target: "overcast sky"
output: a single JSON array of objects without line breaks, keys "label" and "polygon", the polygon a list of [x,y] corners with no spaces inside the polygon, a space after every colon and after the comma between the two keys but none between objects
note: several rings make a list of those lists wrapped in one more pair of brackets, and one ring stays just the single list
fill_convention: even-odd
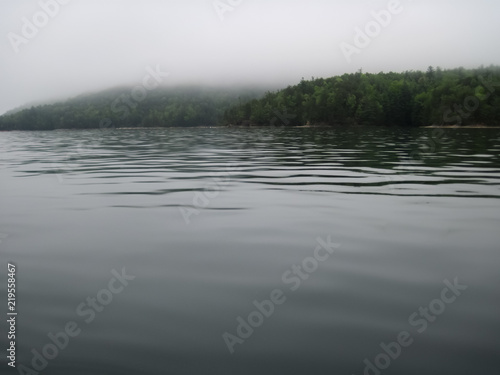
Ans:
[{"label": "overcast sky", "polygon": [[[448,68],[500,64],[499,38],[500,34],[500,2],[492,0],[399,0],[368,1],[358,0],[63,0],[0,0],[0,113],[29,102],[74,96],[89,91],[95,91],[123,84],[140,85],[149,66],[171,74],[164,82],[172,85],[181,83],[234,84],[260,83],[275,87],[298,83],[302,77],[325,77],[358,71],[361,67],[364,72],[424,70],[430,65]],[[360,36],[359,29],[372,35]]]}]

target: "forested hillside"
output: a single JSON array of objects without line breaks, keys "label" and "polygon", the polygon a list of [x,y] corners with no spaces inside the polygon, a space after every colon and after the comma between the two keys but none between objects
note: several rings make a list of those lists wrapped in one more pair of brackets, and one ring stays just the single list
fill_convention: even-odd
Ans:
[{"label": "forested hillside", "polygon": [[303,80],[300,84],[272,93],[267,93],[264,98],[238,105],[226,111],[224,119],[227,124],[239,125],[243,124],[268,125],[275,122],[278,116],[280,124],[292,125],[318,124],[337,125],[410,126],[469,124],[500,125],[500,67],[492,67],[467,70],[462,68],[444,71],[430,67],[427,72],[419,72],[364,74],[360,72],[326,79]]},{"label": "forested hillside", "polygon": [[60,103],[33,107],[4,115],[0,119],[0,130],[42,130],[65,129],[86,129],[104,127],[162,127],[177,126],[181,127],[202,126],[218,126],[223,117],[224,111],[237,103],[261,96],[265,90],[254,88],[240,88],[236,89],[192,87],[177,87],[175,88],[158,88],[149,92],[136,91],[132,88],[121,88],[109,90],[96,94],[83,95]]},{"label": "forested hillside", "polygon": [[445,70],[430,68],[425,72],[419,72],[365,74],[361,72],[324,79],[303,80],[297,85],[275,92],[268,92],[264,95],[264,90],[240,88],[236,89],[191,87],[159,88],[146,93],[129,88],[115,89],[92,95],[84,95],[64,102],[11,112],[0,118],[0,130],[29,130],[84,129],[104,127],[182,127],[228,125],[256,125],[263,126],[278,125],[296,126],[309,124],[316,125],[420,126],[433,125],[467,125],[471,124],[500,125],[500,67],[491,66],[471,70],[463,69]]}]

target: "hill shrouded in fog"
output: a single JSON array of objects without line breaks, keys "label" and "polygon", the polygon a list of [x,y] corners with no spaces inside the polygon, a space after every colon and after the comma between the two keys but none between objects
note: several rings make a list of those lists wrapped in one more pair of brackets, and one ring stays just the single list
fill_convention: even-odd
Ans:
[{"label": "hill shrouded in fog", "polygon": [[82,95],[64,102],[54,104],[37,106],[11,113],[0,117],[0,130],[44,130],[67,129],[85,129],[118,127],[122,128],[139,127],[172,127],[215,126],[220,124],[224,111],[240,102],[261,96],[265,90],[256,88],[243,88],[235,89],[182,86],[180,87],[160,87],[150,91],[129,87],[115,88],[95,94]]},{"label": "hill shrouded in fog", "polygon": [[109,127],[182,127],[232,125],[248,125],[265,126],[274,125],[278,117],[280,123],[291,126],[318,125],[421,126],[434,125],[500,125],[500,67],[491,66],[486,68],[443,70],[431,67],[425,72],[416,72],[365,74],[361,72],[324,79],[301,80],[300,84],[264,94],[263,89],[190,87],[160,88],[150,91],[138,88],[116,88],[96,94],[83,95],[60,103],[33,107],[10,113],[0,117],[0,130],[30,130],[85,129]]}]

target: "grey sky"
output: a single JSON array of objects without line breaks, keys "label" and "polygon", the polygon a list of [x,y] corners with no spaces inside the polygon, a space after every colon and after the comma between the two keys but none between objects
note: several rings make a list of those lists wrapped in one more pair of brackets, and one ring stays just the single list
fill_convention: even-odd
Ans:
[{"label": "grey sky", "polygon": [[[397,71],[425,69],[430,65],[448,68],[500,64],[498,41],[500,34],[500,2],[489,0],[466,1],[462,0],[400,0],[398,11],[379,29],[372,22],[370,32],[374,35],[368,47],[358,48],[354,42],[356,26],[363,30],[375,19],[372,13],[388,9],[389,0],[378,1],[344,0],[67,0],[68,4],[48,8],[53,15],[44,16],[40,3],[50,3],[57,0],[0,0],[0,80],[1,86],[0,113],[28,102],[73,96],[89,91],[95,91],[122,84],[140,84],[148,66],[157,67],[172,74],[165,80],[172,84],[186,83],[233,84],[263,83],[275,87],[298,83],[302,77],[325,77],[357,71],[361,68],[366,72]],[[22,29],[25,18],[42,26],[35,35],[26,39]],[[342,41],[358,50],[347,59],[341,48]],[[219,13],[215,10],[214,3],[219,3]]]}]

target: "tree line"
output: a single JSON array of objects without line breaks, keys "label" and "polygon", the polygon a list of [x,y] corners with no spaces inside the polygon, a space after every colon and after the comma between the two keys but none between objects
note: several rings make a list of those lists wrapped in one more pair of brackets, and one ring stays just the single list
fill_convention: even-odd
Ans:
[{"label": "tree line", "polygon": [[263,98],[254,100],[232,107],[224,113],[224,123],[236,125],[268,125],[280,110],[290,114],[287,124],[293,126],[308,125],[345,125],[400,126],[412,127],[432,125],[468,125],[473,124],[500,125],[500,67],[492,66],[474,69],[461,68],[450,70],[430,67],[426,72],[416,71],[409,71],[402,73],[391,73],[365,74],[361,72],[324,79],[302,80],[297,86],[291,86],[276,92],[267,92]]},{"label": "tree line", "polygon": [[98,94],[86,95],[55,104],[38,106],[10,112],[0,117],[0,130],[31,130],[86,129],[105,127],[184,127],[230,125],[246,125],[269,126],[281,124],[290,126],[313,125],[352,125],[413,127],[431,125],[468,125],[473,124],[500,125],[500,67],[490,66],[473,69],[460,68],[449,70],[431,67],[425,72],[415,71],[368,74],[361,72],[328,78],[303,80],[297,85],[271,92],[255,88],[213,88],[193,87],[159,88],[151,92],[146,97],[137,98],[129,88],[108,90]]},{"label": "tree line", "polygon": [[121,88],[109,90],[96,94],[84,95],[59,103],[47,105],[41,105],[14,111],[10,111],[0,118],[0,130],[47,130],[66,129],[121,128],[150,127],[178,127],[215,126],[220,125],[225,110],[238,103],[262,96],[265,90],[257,88],[240,88],[236,89],[196,87],[181,86],[181,87],[159,88],[148,93],[147,97],[137,97],[131,88]]}]

